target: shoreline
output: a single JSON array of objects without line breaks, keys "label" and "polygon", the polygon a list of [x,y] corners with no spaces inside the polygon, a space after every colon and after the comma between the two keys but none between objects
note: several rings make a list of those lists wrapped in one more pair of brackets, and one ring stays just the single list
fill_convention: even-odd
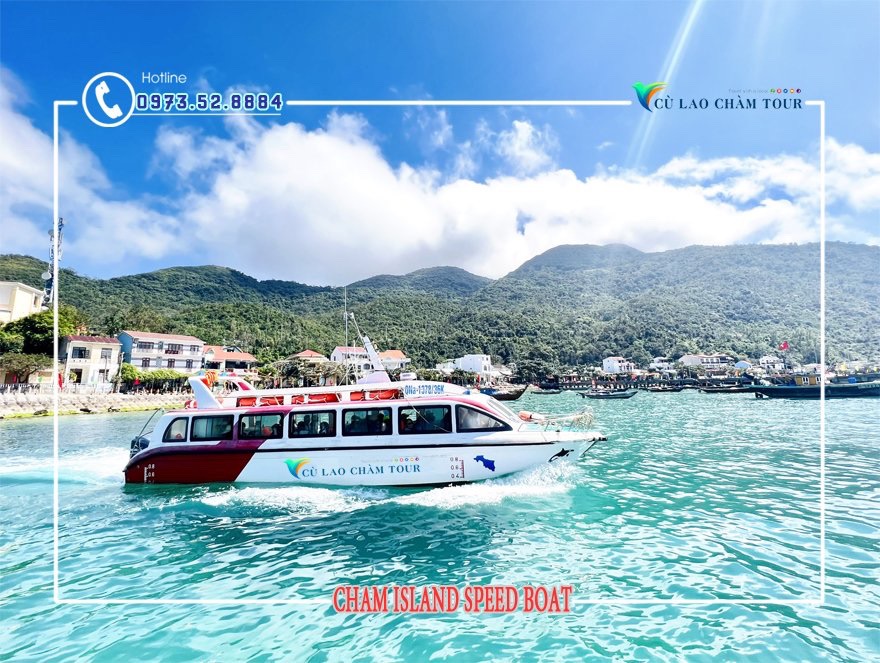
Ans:
[{"label": "shoreline", "polygon": [[[59,398],[58,409],[59,416],[99,414],[156,410],[162,408],[182,408],[187,398],[186,394],[88,394],[62,393]],[[1,394],[0,399],[0,421],[7,420],[29,418],[51,417],[54,412],[55,403],[52,394]]]},{"label": "shoreline", "polygon": [[[114,408],[107,408],[84,411],[80,409],[72,410],[59,410],[58,416],[109,414],[158,410],[164,407],[166,409],[182,409],[184,405],[183,400],[178,403],[163,405],[145,405]],[[53,416],[53,411],[51,410],[44,412],[38,410],[34,412],[8,412],[0,411],[0,421],[35,418],[49,418]]]}]

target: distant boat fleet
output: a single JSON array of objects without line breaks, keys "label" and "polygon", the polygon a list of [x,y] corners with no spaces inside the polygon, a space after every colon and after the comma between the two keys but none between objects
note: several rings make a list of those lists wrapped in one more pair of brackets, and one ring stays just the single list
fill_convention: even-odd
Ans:
[{"label": "distant boat fleet", "polygon": [[[789,382],[775,382],[763,381],[755,383],[742,382],[709,384],[683,384],[656,383],[636,385],[627,385],[626,383],[594,384],[586,390],[568,390],[549,388],[536,388],[529,393],[540,395],[553,395],[568,391],[573,391],[582,397],[597,400],[623,400],[632,398],[640,391],[652,393],[677,393],[687,389],[696,389],[705,394],[736,394],[747,393],[754,394],[756,398],[820,399],[822,395],[823,382],[820,375],[794,375]],[[846,382],[832,381],[824,382],[824,395],[826,399],[880,397],[880,380],[859,381],[851,376]]]}]

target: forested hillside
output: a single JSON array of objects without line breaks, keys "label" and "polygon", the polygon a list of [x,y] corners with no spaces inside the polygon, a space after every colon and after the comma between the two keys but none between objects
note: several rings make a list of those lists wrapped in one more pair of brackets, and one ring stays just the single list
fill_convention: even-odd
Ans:
[{"label": "forested hillside", "polygon": [[[348,300],[361,326],[382,347],[402,347],[421,367],[469,352],[485,352],[524,365],[547,366],[594,364],[609,354],[622,354],[644,364],[654,356],[713,350],[752,358],[772,351],[782,339],[791,342],[793,360],[816,361],[819,336],[819,248],[815,245],[694,246],[660,253],[644,253],[625,246],[560,246],[539,255],[495,282],[452,267],[428,268],[402,276],[380,275],[348,286]],[[307,347],[326,353],[343,341],[343,290],[281,281],[259,281],[230,268],[210,266],[168,268],[149,273],[97,281],[63,269],[60,281],[60,299],[81,309],[95,332],[114,333],[123,328],[189,333],[212,343],[238,343],[264,360],[279,358]],[[827,246],[827,324],[829,359],[880,358],[880,270],[880,248],[831,242]],[[28,256],[0,256],[0,278],[39,286],[44,263]]]}]

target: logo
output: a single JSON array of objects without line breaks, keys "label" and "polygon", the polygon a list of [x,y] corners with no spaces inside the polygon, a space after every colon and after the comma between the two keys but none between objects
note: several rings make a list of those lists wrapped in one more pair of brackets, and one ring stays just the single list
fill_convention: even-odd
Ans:
[{"label": "logo", "polygon": [[132,114],[135,108],[135,92],[131,83],[122,75],[112,72],[104,72],[91,78],[83,90],[82,105],[85,113],[92,122],[103,127],[115,127],[124,123]]},{"label": "logo", "polygon": [[651,113],[650,103],[654,96],[659,92],[666,87],[666,84],[661,82],[656,82],[649,85],[645,85],[640,82],[638,82],[632,86],[636,90],[637,97],[641,105]]},{"label": "logo", "polygon": [[308,458],[300,458],[302,459],[291,460],[289,459],[285,461],[289,471],[294,477],[299,479],[301,478],[300,473],[302,470],[310,461]]}]

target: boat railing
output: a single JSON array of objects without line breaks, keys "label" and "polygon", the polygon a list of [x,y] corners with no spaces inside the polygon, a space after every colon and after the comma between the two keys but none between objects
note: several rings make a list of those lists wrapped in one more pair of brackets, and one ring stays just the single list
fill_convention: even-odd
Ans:
[{"label": "boat railing", "polygon": [[589,430],[594,420],[594,415],[591,408],[584,408],[574,414],[566,415],[546,415],[524,411],[519,413],[520,419],[529,423],[541,427],[544,431],[569,432]]}]

